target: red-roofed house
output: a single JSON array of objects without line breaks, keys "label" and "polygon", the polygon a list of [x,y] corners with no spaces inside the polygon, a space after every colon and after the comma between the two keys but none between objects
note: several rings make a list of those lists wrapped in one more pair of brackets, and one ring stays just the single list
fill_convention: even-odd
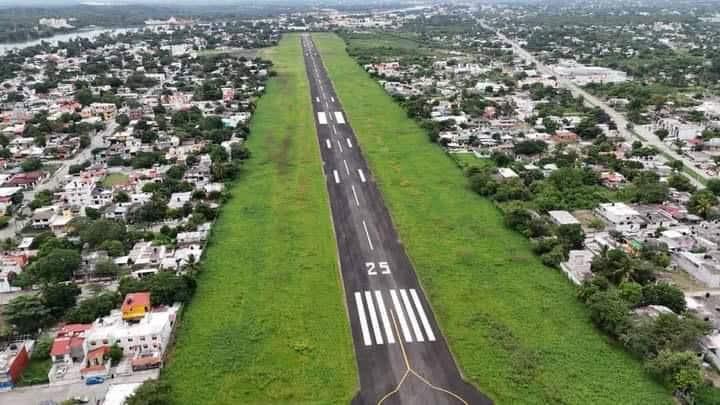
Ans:
[{"label": "red-roofed house", "polygon": [[563,143],[561,144],[578,143],[578,135],[571,131],[563,130],[557,130],[551,139],[554,143],[558,144]]},{"label": "red-roofed house", "polygon": [[6,187],[20,187],[26,189],[32,188],[45,178],[47,174],[41,171],[35,171],[31,172],[21,173],[15,175],[6,182],[3,186]]},{"label": "red-roofed house", "polygon": [[85,363],[85,367],[81,369],[81,376],[84,378],[97,375],[107,375],[109,370],[110,362],[106,357],[110,350],[109,346],[103,346],[92,350],[87,353]]}]

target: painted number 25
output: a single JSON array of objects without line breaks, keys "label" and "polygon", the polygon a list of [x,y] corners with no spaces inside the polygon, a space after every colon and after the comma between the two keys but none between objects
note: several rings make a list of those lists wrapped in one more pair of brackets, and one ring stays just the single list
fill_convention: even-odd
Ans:
[{"label": "painted number 25", "polygon": [[379,274],[386,275],[391,273],[390,267],[388,262],[383,261],[378,263],[372,262],[366,262],[365,264],[368,274],[372,276],[377,275],[379,269]]}]

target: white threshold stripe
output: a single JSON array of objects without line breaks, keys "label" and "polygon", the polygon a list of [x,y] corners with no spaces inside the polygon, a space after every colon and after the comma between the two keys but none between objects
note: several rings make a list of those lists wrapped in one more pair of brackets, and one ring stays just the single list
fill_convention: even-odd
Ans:
[{"label": "white threshold stripe", "polygon": [[423,342],[424,338],[421,330],[418,323],[414,312],[406,291],[405,289],[400,289],[400,293],[411,324],[417,340],[419,342]]},{"label": "white threshold stripe", "polygon": [[345,120],[342,112],[334,112],[335,120],[340,124],[345,124],[346,122]]},{"label": "white threshold stripe", "polygon": [[400,323],[401,329],[406,342],[410,343],[413,341],[406,321],[404,315],[401,305],[396,294],[396,290],[390,290],[391,299],[392,299],[396,314],[398,315],[398,319]]},{"label": "white threshold stripe", "polygon": [[374,334],[376,344],[382,344],[384,343],[377,316],[373,302],[373,298],[370,291],[365,291],[365,297],[368,308],[369,316],[370,314],[370,319]]},{"label": "white threshold stripe", "polygon": [[341,153],[343,152],[342,144],[341,144],[339,140],[338,139],[337,144]]},{"label": "white threshold stripe", "polygon": [[346,138],[347,144],[349,148],[352,148],[352,144],[349,138]]},{"label": "white threshold stripe", "polygon": [[331,102],[335,102],[335,101],[334,97],[331,97]]},{"label": "white threshold stripe", "polygon": [[362,182],[365,183],[366,181],[366,179],[362,170],[363,169],[358,169],[358,172]]},{"label": "white threshold stripe", "polygon": [[318,97],[316,97],[316,102],[320,102],[320,98]]},{"label": "white threshold stripe", "polygon": [[363,224],[364,230],[366,234],[367,240],[371,251],[375,249],[374,248],[369,234],[367,226],[365,221],[363,219]]},{"label": "white threshold stripe", "polygon": [[379,290],[375,290],[375,294],[376,300],[380,314],[381,320],[383,324],[388,343],[390,344],[394,344],[395,340],[391,325],[389,319],[381,292]]},{"label": "white threshold stripe", "polygon": [[360,207],[359,203],[359,201],[354,185],[351,185],[352,190],[356,204],[356,206]]},{"label": "white threshold stripe", "polygon": [[418,295],[415,289],[410,289],[409,291],[412,298],[425,331],[426,336],[427,336],[429,341],[435,341],[436,338],[433,332],[430,324],[420,300]]},{"label": "white threshold stripe", "polygon": [[324,125],[325,125],[328,123],[326,113],[324,112],[317,112],[319,124]]},{"label": "white threshold stripe", "polygon": [[372,345],[370,334],[368,328],[367,321],[361,295],[360,292],[355,292],[355,298],[358,315],[361,324],[361,328],[363,339],[365,346],[369,346]]},{"label": "white threshold stripe", "polygon": [[350,172],[349,167],[346,160],[344,158],[343,163],[344,161],[344,167],[345,165],[347,175],[350,175]]},{"label": "white threshold stripe", "polygon": [[326,139],[326,143],[327,149],[331,149],[332,148],[331,141],[328,139]]},{"label": "white threshold stripe", "polygon": [[340,182],[339,174],[338,174],[337,170],[333,170],[333,172],[335,180],[335,181],[338,185]]}]

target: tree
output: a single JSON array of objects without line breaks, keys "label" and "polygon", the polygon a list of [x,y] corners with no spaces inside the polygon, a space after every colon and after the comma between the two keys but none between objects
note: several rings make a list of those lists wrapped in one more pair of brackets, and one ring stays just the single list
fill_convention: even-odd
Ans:
[{"label": "tree", "polygon": [[35,295],[22,295],[11,300],[5,307],[3,311],[3,315],[8,323],[13,326],[18,333],[32,333],[47,325],[52,318],[50,309],[46,307],[41,298]]},{"label": "tree", "polygon": [[122,128],[126,127],[130,124],[130,120],[127,114],[121,113],[123,114],[118,114],[116,117],[116,123]]},{"label": "tree", "polygon": [[637,174],[633,180],[633,185],[635,189],[635,195],[633,199],[636,202],[656,204],[664,202],[667,198],[669,191],[667,185],[659,181],[659,177],[656,173],[648,171],[642,171]]},{"label": "tree", "polygon": [[588,304],[591,314],[592,321],[602,330],[615,337],[620,336],[627,326],[628,318],[629,306],[620,296],[616,289],[609,289],[605,291],[599,291],[589,297]]},{"label": "tree", "polygon": [[706,219],[710,217],[717,202],[715,195],[708,189],[698,191],[692,195],[688,204],[688,211],[691,213]]},{"label": "tree", "polygon": [[120,269],[118,265],[111,260],[104,260],[106,261],[101,261],[96,264],[94,275],[101,277],[114,277],[119,273]]},{"label": "tree", "polygon": [[707,322],[691,317],[683,317],[671,313],[667,314],[661,314],[656,318],[644,318],[637,321],[621,336],[621,340],[629,350],[643,357],[653,357],[663,350],[681,351],[686,350],[692,350],[697,343],[698,339],[710,331],[710,326]]},{"label": "tree", "polygon": [[108,315],[119,304],[120,298],[118,294],[110,292],[105,292],[93,297],[88,298],[80,302],[78,306],[72,309],[66,314],[65,319],[67,322],[76,323],[90,323],[100,317]]},{"label": "tree", "polygon": [[699,360],[695,353],[689,351],[681,352],[675,352],[668,350],[664,350],[658,354],[658,356],[648,362],[647,367],[649,371],[660,379],[668,386],[675,391],[686,393],[691,391],[703,383],[703,376]]},{"label": "tree", "polygon": [[125,254],[125,248],[124,244],[120,241],[114,240],[107,240],[103,242],[98,246],[98,250],[105,250],[110,257],[114,257],[121,256]]},{"label": "tree", "polygon": [[538,140],[527,140],[514,144],[513,149],[514,153],[524,155],[534,155],[542,153],[547,149],[547,145],[544,141]]},{"label": "tree", "polygon": [[715,196],[719,196],[720,194],[720,179],[709,179],[706,184],[706,189],[711,191]]},{"label": "tree", "polygon": [[668,178],[668,185],[673,188],[679,191],[693,192],[697,189],[695,187],[686,176],[678,173],[675,173]]},{"label": "tree", "polygon": [[557,235],[560,240],[569,250],[578,249],[582,248],[584,242],[585,236],[580,225],[578,224],[568,224],[564,225],[560,225],[557,230]]},{"label": "tree", "polygon": [[668,307],[676,313],[680,314],[684,312],[686,308],[686,303],[684,293],[678,288],[667,283],[657,283],[643,286],[642,291],[642,305],[662,305]]},{"label": "tree", "polygon": [[83,243],[88,243],[91,247],[95,247],[109,240],[113,240],[124,241],[127,236],[126,227],[123,223],[107,219],[101,219],[81,225],[80,229],[80,237]]},{"label": "tree", "polygon": [[21,168],[23,172],[29,172],[36,171],[42,168],[42,162],[40,159],[34,158],[24,160],[21,164]]},{"label": "tree", "polygon": [[86,207],[85,210],[85,214],[87,218],[93,220],[97,220],[100,216],[100,212],[98,209],[91,207]]},{"label": "tree", "polygon": [[123,356],[123,352],[122,348],[117,345],[117,343],[113,343],[110,347],[109,349],[108,356],[111,361],[111,366],[117,366],[120,362]]},{"label": "tree", "polygon": [[69,249],[53,249],[46,255],[38,259],[29,265],[26,271],[31,275],[33,279],[48,283],[64,281],[71,279],[74,272],[79,268],[81,261],[81,256],[77,251]]},{"label": "tree", "polygon": [[680,160],[672,160],[674,161],[670,162],[670,167],[674,170],[679,172],[680,171],[684,168],[684,163]]},{"label": "tree", "polygon": [[164,380],[148,379],[126,400],[126,405],[172,405],[171,392],[169,384]]},{"label": "tree", "polygon": [[50,336],[43,336],[37,340],[35,345],[32,351],[32,356],[33,360],[41,361],[49,359],[54,339]]},{"label": "tree", "polygon": [[668,137],[669,133],[669,132],[667,129],[661,128],[654,132],[657,137],[662,141]]},{"label": "tree", "polygon": [[611,250],[606,250],[592,260],[591,269],[593,273],[604,277],[615,285],[618,285],[627,278],[631,271],[631,260],[624,251],[617,249],[609,249]]},{"label": "tree", "polygon": [[56,319],[60,319],[67,310],[75,306],[77,297],[81,292],[80,288],[74,284],[55,283],[44,286],[42,290],[42,296],[44,304],[50,311],[51,316]]},{"label": "tree", "polygon": [[91,91],[91,90],[86,87],[84,87],[77,91],[77,92],[75,97],[78,102],[79,103],[83,106],[87,106],[91,104],[94,100],[94,97]]}]

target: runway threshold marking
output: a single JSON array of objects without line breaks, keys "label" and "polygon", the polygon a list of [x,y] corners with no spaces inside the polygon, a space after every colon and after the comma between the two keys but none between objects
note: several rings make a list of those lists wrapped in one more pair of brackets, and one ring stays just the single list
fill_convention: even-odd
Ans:
[{"label": "runway threshold marking", "polygon": [[337,170],[333,170],[333,172],[335,180],[335,181],[338,185],[340,182],[339,174],[338,174]]},{"label": "runway threshold marking", "polygon": [[376,344],[382,344],[384,343],[378,320],[377,313],[376,313],[372,295],[370,291],[365,291],[365,296],[370,316],[370,319],[374,334]]},{"label": "runway threshold marking", "polygon": [[327,149],[331,149],[332,147],[331,141],[328,139],[326,139],[326,143]]},{"label": "runway threshold marking", "polygon": [[395,289],[390,291],[391,298],[395,309],[395,313],[398,315],[398,319],[406,342],[413,342],[411,334],[404,316],[404,312],[400,303]]},{"label": "runway threshold marking", "polygon": [[352,190],[356,204],[356,206],[360,206],[358,198],[354,185],[351,185]]},{"label": "runway threshold marking", "polygon": [[345,124],[346,122],[345,120],[342,112],[334,112],[336,122],[337,122],[340,124]]},{"label": "runway threshold marking", "polygon": [[372,342],[369,331],[366,318],[365,311],[362,301],[362,297],[360,292],[355,292],[355,297],[356,305],[361,326],[361,330],[364,344],[368,346],[372,345]]},{"label": "runway threshold marking", "polygon": [[416,340],[418,342],[424,342],[424,336],[423,336],[418,323],[413,309],[408,297],[407,293],[405,289],[401,289],[400,292],[401,297],[406,309],[410,323],[415,334]]},{"label": "runway threshold marking", "polygon": [[409,291],[414,303],[424,329],[429,341],[435,341],[436,339],[429,322],[424,309],[422,305],[418,295],[415,289],[410,289]]},{"label": "runway threshold marking", "polygon": [[362,170],[363,169],[358,169],[358,172],[361,180],[364,184],[366,181],[366,179]]},{"label": "runway threshold marking", "polygon": [[374,290],[376,302],[377,301],[381,319],[384,326],[385,331],[387,338],[389,344],[395,344],[395,339],[388,317],[385,305],[382,296],[381,291]]},{"label": "runway threshold marking", "polygon": [[369,246],[371,251],[374,250],[374,247],[371,240],[366,223],[363,219],[363,225],[364,229],[367,239]]},{"label": "runway threshold marking", "polygon": [[324,112],[319,112],[317,113],[318,117],[318,120],[321,125],[325,125],[328,123],[326,113]]}]

